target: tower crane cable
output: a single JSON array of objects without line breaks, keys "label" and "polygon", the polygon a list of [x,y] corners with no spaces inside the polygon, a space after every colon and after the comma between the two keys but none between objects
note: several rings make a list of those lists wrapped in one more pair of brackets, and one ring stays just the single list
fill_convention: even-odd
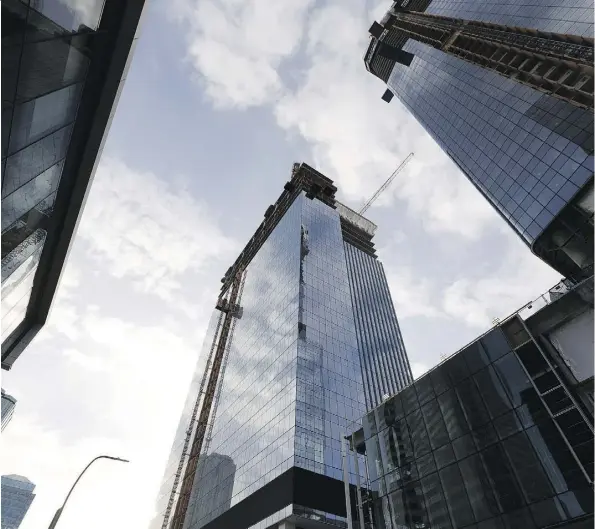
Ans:
[{"label": "tower crane cable", "polygon": [[411,152],[399,166],[395,170],[380,187],[374,194],[364,205],[359,212],[360,215],[363,215],[375,201],[390,184],[394,179],[413,157],[415,153]]}]

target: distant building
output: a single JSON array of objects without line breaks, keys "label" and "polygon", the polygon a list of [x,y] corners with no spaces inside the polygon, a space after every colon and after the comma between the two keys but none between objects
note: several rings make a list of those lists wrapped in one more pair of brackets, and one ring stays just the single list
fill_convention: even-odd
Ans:
[{"label": "distant building", "polygon": [[17,475],[7,475],[1,477],[1,529],[18,529],[24,518],[35,496],[33,492],[35,485],[25,477]]},{"label": "distant building", "polygon": [[75,230],[127,73],[131,51],[138,40],[137,28],[145,0],[36,1],[13,0],[2,2],[2,186],[1,209],[2,254],[1,271],[2,344],[1,367],[8,369],[45,323]]},{"label": "distant building", "polygon": [[3,431],[12,418],[16,404],[16,399],[12,396],[7,394],[3,388],[1,391],[2,404],[1,411],[1,430]]},{"label": "distant building", "polygon": [[375,528],[473,528],[542,529],[547,528],[592,529],[594,504],[593,491],[593,277],[572,288],[562,283],[516,313],[384,402],[362,419],[363,428],[352,435],[351,446],[368,458],[368,475],[362,491],[374,513]]},{"label": "distant building", "polygon": [[400,0],[394,2],[381,21],[370,28],[371,40],[364,59],[367,70],[383,81],[388,89],[381,98],[388,102],[396,96],[535,254],[563,275],[578,281],[593,274],[593,82],[593,4],[591,0],[571,0],[519,2],[496,0]]}]

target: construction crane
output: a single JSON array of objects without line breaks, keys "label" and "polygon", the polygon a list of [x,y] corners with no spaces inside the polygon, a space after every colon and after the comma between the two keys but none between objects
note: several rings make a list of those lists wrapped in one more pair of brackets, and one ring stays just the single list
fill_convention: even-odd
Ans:
[{"label": "construction crane", "polygon": [[360,215],[363,215],[380,195],[391,183],[394,179],[413,157],[415,153],[411,152],[399,166],[395,170],[382,185],[374,194],[364,205],[359,212]]}]

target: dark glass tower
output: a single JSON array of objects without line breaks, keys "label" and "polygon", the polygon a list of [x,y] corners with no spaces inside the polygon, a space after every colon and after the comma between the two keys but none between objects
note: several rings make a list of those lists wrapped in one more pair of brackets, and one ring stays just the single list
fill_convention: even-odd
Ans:
[{"label": "dark glass tower", "polygon": [[389,101],[395,94],[501,215],[539,257],[564,275],[576,279],[591,276],[593,263],[593,9],[590,0],[552,1],[540,0],[526,4],[496,0],[401,0],[396,2],[379,24],[375,22],[370,29],[372,38],[364,59],[367,69],[388,85],[383,100]]},{"label": "dark glass tower", "polygon": [[[381,402],[382,396],[411,382],[412,377],[383,269],[375,254],[372,238],[377,226],[336,201],[333,182],[305,164],[295,165],[291,180],[275,204],[268,208],[262,223],[223,280],[222,293],[208,331],[203,352],[182,417],[162,487],[157,516],[151,528],[178,529],[264,527],[285,520],[295,520],[306,514],[323,522],[346,519],[340,437],[365,411]],[[222,459],[202,465],[198,461],[215,456]],[[351,483],[357,481],[353,465],[349,470]]]},{"label": "dark glass tower", "polygon": [[90,0],[84,3],[55,0],[7,0],[2,2],[2,203],[2,368],[8,369],[45,322],[84,201],[127,71],[132,47],[136,44],[137,30],[144,0]]},{"label": "dark glass tower", "polygon": [[[593,364],[584,363],[586,347],[593,348],[593,279],[589,278],[570,289],[561,284],[505,320],[366,415],[362,422],[363,428],[353,434],[351,447],[367,455],[369,474],[363,486],[377,528],[504,529],[541,529],[550,528],[587,529],[593,527],[594,500],[593,495]],[[590,378],[590,394],[585,395],[583,377]],[[577,379],[577,361],[584,365]]]}]

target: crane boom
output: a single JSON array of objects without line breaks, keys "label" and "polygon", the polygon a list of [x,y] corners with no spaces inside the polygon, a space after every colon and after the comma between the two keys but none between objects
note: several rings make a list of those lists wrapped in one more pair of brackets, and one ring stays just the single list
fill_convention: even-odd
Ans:
[{"label": "crane boom", "polygon": [[390,184],[401,170],[404,168],[414,155],[412,151],[399,166],[395,170],[382,185],[374,194],[365,204],[360,210],[358,214],[363,215],[380,195]]}]

